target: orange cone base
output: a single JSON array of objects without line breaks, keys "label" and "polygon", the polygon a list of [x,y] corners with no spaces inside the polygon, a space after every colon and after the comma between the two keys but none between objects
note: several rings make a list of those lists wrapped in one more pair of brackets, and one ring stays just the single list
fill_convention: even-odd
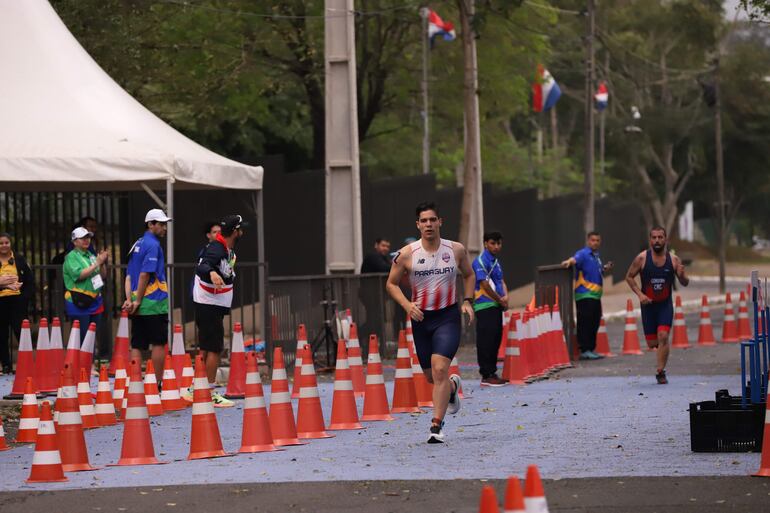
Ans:
[{"label": "orange cone base", "polygon": [[363,415],[359,418],[362,422],[383,421],[392,421],[396,419],[389,414],[371,414],[369,415]]},{"label": "orange cone base", "polygon": [[433,402],[431,401],[418,401],[418,407],[425,408],[433,408],[434,406]]},{"label": "orange cone base", "polygon": [[[625,355],[643,355],[643,352],[640,350],[623,350],[622,354]],[[647,349],[650,351],[653,351],[654,349],[655,348],[651,349]]]},{"label": "orange cone base", "polygon": [[304,445],[307,443],[302,441],[297,438],[285,438],[283,439],[274,439],[273,443],[276,446],[283,447],[281,446]]},{"label": "orange cone base", "polygon": [[65,475],[64,477],[55,479],[45,478],[34,479],[31,477],[25,481],[27,482],[25,483],[35,483],[56,482],[63,482],[68,481],[68,479]]},{"label": "orange cone base", "polygon": [[328,433],[326,431],[318,431],[314,432],[298,432],[298,439],[316,439],[331,438],[336,436]]},{"label": "orange cone base", "polygon": [[359,423],[338,423],[334,424],[330,424],[328,428],[330,430],[351,430],[366,429],[363,425]]},{"label": "orange cone base", "polygon": [[756,473],[752,474],[752,476],[757,477],[770,477],[770,468],[762,468]]},{"label": "orange cone base", "polygon": [[391,409],[391,413],[420,413],[421,411],[419,407],[396,407]]},{"label": "orange cone base", "polygon": [[188,404],[193,404],[191,403],[187,403],[185,400],[181,399],[177,401],[167,401],[167,403],[172,402],[176,402],[176,404],[168,405],[170,404],[161,404],[164,412],[172,411],[176,411],[183,410],[187,408]]},{"label": "orange cone base", "polygon": [[236,454],[227,453],[223,450],[217,450],[215,451],[203,451],[189,454],[186,460],[204,459],[209,458],[228,457],[233,456]]},{"label": "orange cone base", "polygon": [[7,444],[3,442],[0,442],[0,451],[4,451],[9,450],[12,448],[8,446],[7,445]]},{"label": "orange cone base", "polygon": [[[713,341],[700,342],[700,341],[696,344],[699,346],[713,346],[717,345],[716,341],[711,340]],[[727,342],[730,343],[735,343],[733,342]],[[737,340],[734,342],[738,342]]]},{"label": "orange cone base", "polygon": [[159,461],[154,457],[137,457],[133,458],[122,458],[116,463],[107,466],[124,466],[147,465],[151,465],[166,464],[169,462]]},{"label": "orange cone base", "polygon": [[268,444],[264,445],[259,445],[241,446],[238,452],[241,453],[251,453],[262,452],[279,451],[284,450],[272,444]]},{"label": "orange cone base", "polygon": [[80,463],[78,464],[62,464],[63,471],[68,472],[91,471],[100,470],[101,467],[94,467],[87,463]]}]

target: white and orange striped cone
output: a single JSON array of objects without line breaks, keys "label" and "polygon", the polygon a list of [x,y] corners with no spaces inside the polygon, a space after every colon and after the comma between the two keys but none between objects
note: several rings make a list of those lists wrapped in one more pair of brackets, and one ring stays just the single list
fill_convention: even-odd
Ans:
[{"label": "white and orange striped cone", "polygon": [[522,488],[519,479],[515,475],[508,478],[503,506],[503,513],[526,513],[526,508],[522,491]]},{"label": "white and orange striped cone", "polygon": [[519,313],[515,313],[511,317],[511,331],[508,332],[513,335],[513,339],[509,339],[509,346],[507,349],[507,358],[509,361],[509,375],[507,379],[510,384],[519,385],[525,385],[527,378],[527,368],[526,359],[522,350],[521,343],[521,319]]},{"label": "white and orange striped cone", "polygon": [[246,392],[243,409],[242,436],[241,446],[238,452],[243,453],[265,452],[281,450],[274,445],[262,385],[255,352],[248,352],[247,357]]},{"label": "white and orange striped cone", "polygon": [[157,460],[155,453],[148,413],[145,398],[144,384],[142,379],[140,363],[133,359],[130,363],[130,374],[128,378],[129,386],[127,396],[127,404],[124,410],[123,431],[121,454],[116,466],[151,465],[164,463]]},{"label": "white and orange striped cone", "polygon": [[6,399],[21,399],[25,392],[27,377],[32,377],[34,380],[35,370],[35,365],[30,328],[30,324],[28,320],[23,320],[22,325],[18,349],[15,376],[10,394],[5,396]]},{"label": "white and orange striped cone", "polygon": [[117,361],[118,357],[122,358],[125,367],[125,364],[130,361],[130,348],[128,314],[126,311],[122,311],[118,326],[117,333],[114,342],[113,352],[108,371],[110,376],[114,376],[117,368]]},{"label": "white and orange striped cone", "polygon": [[89,376],[85,368],[80,368],[79,371],[80,374],[77,387],[78,403],[83,429],[91,429],[99,427],[95,414],[92,395],[90,387]]},{"label": "white and orange striped cone", "polygon": [[192,382],[193,373],[189,371],[189,383],[182,379],[183,371],[188,363],[190,363],[190,371],[192,371],[191,363],[185,349],[183,333],[181,324],[175,324],[172,337],[171,357],[175,375],[180,389],[185,389],[189,387]]},{"label": "white and orange striped cone", "polygon": [[186,405],[184,401],[181,397],[174,370],[171,356],[166,354],[162,383],[162,389],[160,394],[161,404],[164,411],[175,411],[185,409]]},{"label": "white and orange striped cone", "polygon": [[241,324],[236,322],[234,325],[231,342],[230,361],[230,369],[225,397],[229,399],[241,399],[245,397],[246,359],[244,348],[242,328]]},{"label": "white and orange striped cone", "polygon": [[96,337],[96,324],[92,322],[89,324],[87,333],[80,348],[79,361],[79,367],[85,369],[90,377],[92,372],[93,360]]},{"label": "white and orange striped cone", "polygon": [[115,377],[113,387],[113,402],[115,411],[117,415],[121,414],[122,407],[125,391],[127,376],[126,363],[121,356],[118,356],[116,360],[115,373]]},{"label": "white and orange striped cone", "polygon": [[710,313],[707,296],[704,294],[702,297],[702,303],[699,324],[699,331],[697,345],[702,346],[707,346],[716,344],[710,317]]},{"label": "white and orange striped cone", "polygon": [[420,412],[418,405],[412,370],[411,361],[404,329],[399,331],[397,357],[394,384],[393,400],[391,409],[391,413],[413,413]]},{"label": "white and orange striped cone", "polygon": [[382,367],[377,336],[372,334],[369,339],[369,346],[365,390],[365,396],[361,421],[391,421],[395,419],[389,414],[390,410]]},{"label": "white and orange striped cone", "polygon": [[3,451],[11,449],[10,448],[7,444],[3,423],[2,416],[0,416],[0,451]]},{"label": "white and orange striped cone", "polygon": [[60,394],[56,401],[56,406],[58,413],[57,428],[57,441],[61,456],[61,461],[65,472],[98,470],[90,465],[78,400],[77,389],[73,374],[74,367],[65,362],[63,382]]},{"label": "white and orange striped cone", "polygon": [[356,323],[350,322],[349,338],[347,341],[347,352],[353,386],[354,394],[356,398],[364,396],[365,390],[365,381],[363,364],[362,359],[362,354],[359,341],[357,327]]},{"label": "white and orange striped cone", "polygon": [[193,385],[194,374],[194,370],[192,366],[192,362],[191,357],[189,353],[185,353],[183,357],[184,359],[184,365],[182,371],[181,377],[181,381],[179,381],[180,391],[188,388]]},{"label": "white and orange striped cone", "polygon": [[427,381],[427,379],[423,371],[416,353],[416,348],[412,342],[409,346],[413,377],[417,396],[418,406],[423,407],[432,408],[433,406],[432,396],[433,390],[433,385]]},{"label": "white and orange striped cone", "polygon": [[74,373],[78,367],[79,369],[80,361],[80,332],[81,328],[78,320],[73,320],[65,354],[65,364],[70,364],[70,365]]},{"label": "white and orange striped cone", "polygon": [[127,407],[128,401],[128,396],[131,379],[131,375],[129,374],[125,381],[125,383],[122,402],[121,403],[120,409],[122,417],[121,422],[125,417],[125,411]]},{"label": "white and orange striped cone", "polygon": [[607,357],[616,357],[617,355],[611,352],[610,345],[605,322],[603,316],[600,321],[600,325],[598,330],[596,340],[596,352],[601,355]]},{"label": "white and orange striped cone", "polygon": [[32,377],[28,377],[26,381],[26,390],[23,399],[19,424],[16,439],[16,443],[34,443],[36,439],[39,421],[39,408],[35,392],[35,388]]},{"label": "white and orange striped cone", "polygon": [[[451,361],[448,373],[449,373],[449,376],[456,374],[459,376],[461,375],[459,364],[459,362],[456,356],[454,356]],[[462,385],[457,393],[461,399],[465,397],[463,393]]]},{"label": "white and orange striped cone", "polygon": [[56,392],[58,383],[57,384],[56,370],[51,358],[53,354],[50,348],[50,338],[47,318],[41,318],[39,322],[39,326],[35,352],[35,382],[40,393],[47,394]]},{"label": "white and orange striped cone", "polygon": [[544,376],[541,359],[539,355],[539,347],[534,312],[527,310],[525,312],[524,335],[524,341],[527,347],[528,367],[530,374],[527,379],[538,379]]},{"label": "white and orange striped cone", "polygon": [[682,307],[681,296],[677,295],[675,301],[674,317],[673,324],[672,347],[675,348],[685,349],[689,348],[689,342],[686,324]]},{"label": "white and orange striped cone", "polygon": [[722,340],[723,343],[736,343],[740,341],[738,334],[738,328],[734,312],[734,309],[730,293],[726,293],[726,299],[724,317],[723,325]]},{"label": "white and orange striped cone", "polygon": [[770,477],[770,408],[767,402],[763,435],[763,442],[761,456],[760,469],[753,475],[757,477]]},{"label": "white and orange striped cone", "polygon": [[299,398],[301,385],[301,371],[303,362],[302,360],[302,356],[304,348],[308,343],[305,325],[300,323],[297,328],[297,332],[296,336],[297,340],[297,344],[295,353],[295,357],[293,377],[293,385],[291,397],[294,398]]},{"label": "white and orange striped cone", "polygon": [[541,479],[536,465],[529,465],[527,471],[525,483],[524,498],[525,508],[527,513],[548,513],[548,507]]},{"label": "white and orange striped cone", "polygon": [[146,365],[144,380],[145,400],[148,413],[151,416],[158,416],[164,413],[158,388],[154,365],[152,359],[148,359]]},{"label": "white and orange striped cone", "polygon": [[743,341],[752,340],[752,333],[747,305],[746,294],[741,290],[739,298],[738,323],[738,336],[739,340]]},{"label": "white and orange striped cone", "polygon": [[63,345],[63,341],[60,321],[58,317],[54,317],[51,324],[51,328],[49,344],[51,354],[50,359],[52,366],[49,377],[51,386],[58,391],[60,374],[64,364],[65,356],[65,351]]},{"label": "white and orange striped cone", "polygon": [[546,361],[546,367],[549,373],[554,372],[561,368],[556,349],[552,322],[552,318],[550,314],[550,309],[546,304],[539,308],[538,322],[542,336]]},{"label": "white and orange striped cone", "polygon": [[331,418],[329,426],[329,430],[355,430],[364,428],[359,421],[352,378],[352,374],[349,363],[349,359],[344,339],[339,339],[337,347],[337,355],[334,382],[333,402],[332,407]]},{"label": "white and orange striped cone", "polygon": [[313,360],[309,344],[301,350],[302,364],[300,380],[300,396],[298,402],[296,428],[299,439],[312,439],[329,438],[335,436],[326,432]]},{"label": "white and orange striped cone", "polygon": [[273,437],[274,444],[278,446],[301,445],[306,443],[298,439],[289,389],[282,348],[276,346],[274,350],[269,416],[270,426]]},{"label": "white and orange striped cone", "polygon": [[503,349],[503,367],[501,377],[506,382],[510,380],[513,348],[513,343],[515,336],[515,321],[514,317],[519,314],[514,312],[512,315],[508,316],[508,322],[503,329],[503,342],[500,344]]},{"label": "white and orange striped cone", "polygon": [[36,443],[29,477],[26,481],[27,483],[50,482],[61,482],[69,480],[64,474],[61,456],[58,447],[58,442],[56,432],[51,414],[51,406],[49,401],[43,401],[36,439]]},{"label": "white and orange striped cone", "polygon": [[508,342],[508,336],[507,332],[510,324],[510,319],[512,315],[512,311],[507,310],[503,312],[502,319],[502,334],[497,356],[497,361],[505,363],[506,357],[505,352]]},{"label": "white and orange striped cone", "polygon": [[229,456],[224,450],[211,396],[211,392],[202,356],[198,355],[195,360],[194,399],[192,410],[192,421],[190,445],[190,452],[187,459],[190,460]]},{"label": "white and orange striped cone", "polygon": [[529,327],[530,311],[524,310],[520,321],[517,321],[517,337],[519,345],[520,355],[520,359],[522,363],[524,377],[522,378],[526,381],[530,381],[537,378],[533,354],[532,342],[530,338],[530,325]]},{"label": "white and orange striped cone", "polygon": [[641,355],[643,354],[640,348],[638,333],[637,320],[633,312],[633,304],[631,299],[627,299],[627,312],[625,320],[623,347],[622,354],[627,355]]},{"label": "white and orange striped cone", "polygon": [[[64,380],[64,368],[60,371],[59,384],[56,395],[56,399],[60,399],[62,392],[62,388]],[[53,419],[55,426],[58,421],[58,415],[59,413],[56,404],[55,400],[52,406]]]},{"label": "white and orange striped cone", "polygon": [[561,368],[569,368],[573,367],[569,354],[569,351],[563,327],[563,323],[560,312],[558,301],[554,305],[552,311],[552,319],[556,349],[556,353],[558,357],[559,364]]},{"label": "white and orange striped cone", "polygon": [[97,423],[101,426],[111,426],[117,424],[117,419],[108,376],[108,369],[105,365],[101,365],[99,379],[97,387],[96,402],[94,407]]}]

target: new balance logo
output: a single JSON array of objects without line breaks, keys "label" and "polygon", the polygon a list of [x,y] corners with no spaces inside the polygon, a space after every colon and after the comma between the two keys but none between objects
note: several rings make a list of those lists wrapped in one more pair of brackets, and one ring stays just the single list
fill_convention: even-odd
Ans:
[{"label": "new balance logo", "polygon": [[425,263],[425,259],[423,258],[418,260],[418,264],[423,264]]}]

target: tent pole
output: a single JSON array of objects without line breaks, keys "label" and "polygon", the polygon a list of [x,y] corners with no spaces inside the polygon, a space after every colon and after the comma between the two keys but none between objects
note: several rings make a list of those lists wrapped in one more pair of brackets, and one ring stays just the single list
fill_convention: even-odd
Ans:
[{"label": "tent pole", "polygon": [[265,342],[266,352],[269,359],[272,354],[272,348],[270,344],[269,335],[270,331],[267,326],[268,313],[267,286],[267,269],[265,257],[263,202],[263,191],[260,189],[256,191],[256,206],[257,226],[258,262],[264,266],[259,270],[258,281],[260,307],[259,318],[263,338]]},{"label": "tent pole", "polygon": [[174,246],[174,186],[174,178],[168,178],[166,182],[166,215],[173,220],[167,224],[167,250],[166,254],[168,267],[167,280],[167,284],[169,292],[169,334],[168,332],[170,342],[173,333],[174,313],[173,295],[174,289],[174,268],[173,264],[175,263]]}]

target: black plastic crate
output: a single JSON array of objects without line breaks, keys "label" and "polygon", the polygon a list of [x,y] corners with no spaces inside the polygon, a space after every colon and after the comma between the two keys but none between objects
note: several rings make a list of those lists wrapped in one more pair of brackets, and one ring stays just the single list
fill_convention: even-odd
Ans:
[{"label": "black plastic crate", "polygon": [[690,404],[689,411],[690,416],[691,450],[695,452],[761,452],[766,408],[765,404],[748,404],[746,409],[741,408],[740,397],[733,397],[719,393],[727,391],[717,391],[717,401],[707,401]]}]

